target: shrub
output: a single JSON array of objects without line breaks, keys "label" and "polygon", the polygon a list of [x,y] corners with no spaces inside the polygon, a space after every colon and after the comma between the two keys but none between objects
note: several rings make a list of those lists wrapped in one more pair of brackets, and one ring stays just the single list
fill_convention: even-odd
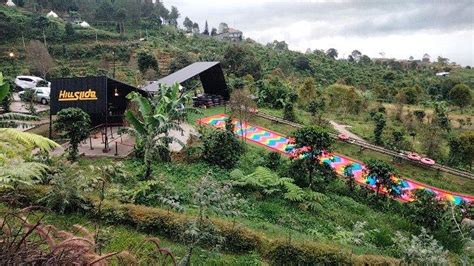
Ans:
[{"label": "shrub", "polygon": [[341,249],[331,246],[323,244],[314,244],[304,243],[306,244],[293,243],[286,241],[276,241],[270,245],[270,246],[266,256],[272,263],[279,265],[312,265],[320,263],[321,264],[341,264],[350,262],[349,256],[345,252],[341,252]]},{"label": "shrub", "polygon": [[159,70],[158,66],[158,62],[155,57],[151,54],[143,51],[138,53],[138,66],[141,72],[143,73],[149,69],[152,69],[158,72]]},{"label": "shrub", "polygon": [[[276,240],[272,242],[263,235],[234,223],[216,218],[211,218],[212,222],[216,227],[224,240],[222,244],[225,251],[239,253],[257,251],[272,262],[280,265],[284,264],[295,265],[312,265],[316,262],[323,263],[348,263],[353,262],[359,265],[370,264],[374,262],[379,265],[392,265],[399,264],[397,260],[389,257],[368,255],[356,256],[350,254],[339,247],[316,243],[307,243],[291,242]],[[99,201],[92,201],[93,207],[89,214],[109,223],[130,225],[146,233],[152,234],[157,232],[175,241],[182,241],[189,223],[193,221],[196,217],[163,209],[129,204],[120,204],[115,201],[105,200],[102,204],[100,214],[98,210]],[[48,188],[43,186],[36,186],[25,192],[31,203],[48,192]]]},{"label": "shrub", "polygon": [[393,239],[395,243],[395,247],[399,255],[405,263],[412,264],[438,264],[442,265],[447,264],[447,251],[444,250],[442,246],[438,244],[437,240],[430,236],[424,228],[422,228],[420,235],[416,236],[413,235],[409,238],[404,236],[399,232],[397,232],[395,238]]},{"label": "shrub", "polygon": [[88,137],[90,128],[91,122],[89,115],[82,110],[78,108],[69,108],[61,110],[57,114],[57,119],[55,122],[55,129],[61,132],[61,136],[69,140],[68,155],[68,159],[73,161],[77,159],[78,155],[78,147],[79,143]]},{"label": "shrub", "polygon": [[217,130],[211,132],[203,138],[203,156],[204,160],[212,164],[214,164],[223,168],[231,169],[235,166],[244,150],[242,144],[235,138],[233,134],[227,131]]},{"label": "shrub", "polygon": [[270,169],[272,170],[276,170],[281,166],[282,162],[281,154],[277,152],[271,152],[265,155],[264,164],[265,167]]}]

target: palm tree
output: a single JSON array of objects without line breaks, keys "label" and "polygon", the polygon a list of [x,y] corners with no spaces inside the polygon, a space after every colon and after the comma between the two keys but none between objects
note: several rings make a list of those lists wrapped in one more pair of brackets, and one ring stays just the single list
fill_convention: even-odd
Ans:
[{"label": "palm tree", "polygon": [[[47,169],[46,165],[40,163],[28,161],[27,158],[31,156],[31,151],[36,148],[42,151],[48,151],[52,148],[59,146],[58,144],[44,137],[34,134],[20,131],[11,127],[16,127],[24,121],[38,119],[32,116],[14,113],[8,113],[6,114],[0,114],[0,189],[9,188],[15,188],[21,184],[31,184],[34,178],[41,175]],[[0,102],[9,94],[9,87],[8,83],[4,82],[2,73],[0,73]]]},{"label": "palm tree", "polygon": [[183,131],[179,123],[180,120],[184,119],[189,111],[198,112],[193,108],[188,108],[184,106],[190,97],[189,94],[182,94],[179,90],[179,83],[172,86],[162,86],[155,96],[151,99],[143,96],[135,91],[131,93],[126,97],[138,105],[138,110],[134,112],[128,109],[125,116],[131,127],[125,128],[125,131],[131,133],[135,138],[136,143],[135,147],[137,151],[142,151],[145,168],[144,179],[148,179],[152,173],[151,165],[154,154],[160,151],[167,154],[169,153],[169,144],[174,141],[184,146],[179,140],[168,134],[171,129],[179,131]]}]

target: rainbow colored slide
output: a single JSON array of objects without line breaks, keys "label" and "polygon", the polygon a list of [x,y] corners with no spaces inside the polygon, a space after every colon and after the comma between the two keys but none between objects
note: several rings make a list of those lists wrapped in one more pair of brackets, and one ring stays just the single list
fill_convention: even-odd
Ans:
[{"label": "rainbow colored slide", "polygon": [[[235,130],[235,134],[266,148],[283,154],[289,156],[293,149],[293,145],[289,143],[288,138],[276,132],[260,127],[243,122],[241,126],[239,121],[234,120]],[[400,200],[407,202],[414,201],[412,191],[419,189],[425,189],[433,192],[441,199],[457,204],[474,202],[474,196],[446,191],[441,189],[437,188],[406,178],[395,179],[403,193]],[[375,182],[374,178],[368,176],[364,173],[365,165],[361,162],[356,160],[339,154],[331,153],[327,153],[322,156],[321,161],[327,163],[341,176],[343,176],[345,166],[352,163],[352,172],[357,183],[368,186],[375,190]],[[218,128],[225,128],[226,114],[219,114],[199,119],[197,123]]]}]

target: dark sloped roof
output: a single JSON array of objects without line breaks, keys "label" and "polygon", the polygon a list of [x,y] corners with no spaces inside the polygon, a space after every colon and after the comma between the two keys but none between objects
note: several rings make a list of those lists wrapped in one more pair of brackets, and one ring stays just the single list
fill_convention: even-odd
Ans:
[{"label": "dark sloped roof", "polygon": [[144,87],[142,89],[146,91],[153,92],[158,91],[160,84],[164,84],[169,86],[178,83],[180,84],[189,79],[206,71],[215,66],[221,64],[218,62],[196,62],[184,68],[165,77],[157,81],[155,81]]}]

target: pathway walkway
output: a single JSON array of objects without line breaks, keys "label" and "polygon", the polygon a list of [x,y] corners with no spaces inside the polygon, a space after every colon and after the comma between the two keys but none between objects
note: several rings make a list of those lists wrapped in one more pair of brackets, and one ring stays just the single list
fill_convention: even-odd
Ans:
[{"label": "pathway walkway", "polygon": [[334,128],[336,130],[340,133],[344,134],[351,138],[362,142],[366,142],[366,141],[357,135],[348,130],[347,128],[351,126],[339,124],[336,122],[332,120],[329,121],[329,122]]},{"label": "pathway walkway", "polygon": [[[256,126],[245,123],[241,126],[236,120],[235,132],[239,136],[243,135],[246,139],[264,147],[281,153],[288,156],[294,148],[289,142],[288,138],[276,132]],[[432,191],[441,199],[446,200],[455,204],[459,204],[464,201],[467,202],[474,202],[474,196],[442,190],[407,178],[403,178],[396,180],[404,193],[401,197],[401,201],[413,201],[412,191],[419,189],[424,189]],[[320,160],[327,163],[335,170],[338,175],[343,176],[344,168],[346,165],[353,164],[353,172],[356,182],[362,185],[367,185],[373,189],[375,189],[374,179],[364,174],[365,165],[360,161],[338,154],[324,154]],[[222,114],[212,116],[199,119],[197,123],[219,128],[224,128],[227,116]]]}]

